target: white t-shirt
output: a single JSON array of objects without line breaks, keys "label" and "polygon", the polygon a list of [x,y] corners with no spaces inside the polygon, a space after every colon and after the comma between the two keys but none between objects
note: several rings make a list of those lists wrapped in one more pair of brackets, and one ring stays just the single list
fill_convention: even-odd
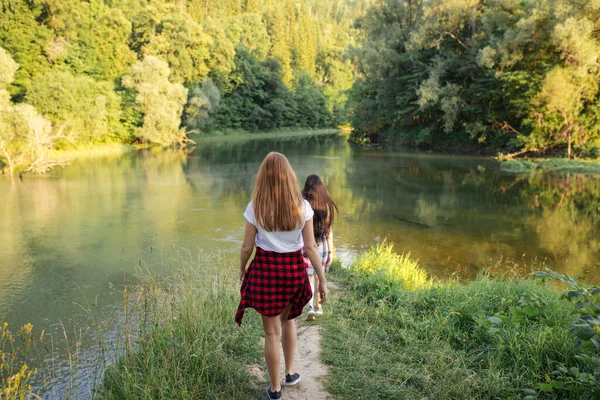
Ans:
[{"label": "white t-shirt", "polygon": [[294,252],[303,248],[304,244],[302,234],[305,222],[309,220],[313,217],[314,213],[308,201],[304,200],[303,221],[302,226],[298,229],[290,231],[276,231],[270,232],[266,231],[257,223],[253,207],[253,202],[249,203],[244,214],[245,219],[257,228],[257,232],[255,240],[255,245],[267,251],[274,251],[280,253]]}]

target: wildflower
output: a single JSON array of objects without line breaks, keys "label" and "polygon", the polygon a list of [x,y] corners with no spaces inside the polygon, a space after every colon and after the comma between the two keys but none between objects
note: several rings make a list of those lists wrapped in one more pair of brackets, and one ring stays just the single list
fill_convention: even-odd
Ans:
[{"label": "wildflower", "polygon": [[551,382],[551,378],[547,375],[545,377],[546,382],[549,383]]}]

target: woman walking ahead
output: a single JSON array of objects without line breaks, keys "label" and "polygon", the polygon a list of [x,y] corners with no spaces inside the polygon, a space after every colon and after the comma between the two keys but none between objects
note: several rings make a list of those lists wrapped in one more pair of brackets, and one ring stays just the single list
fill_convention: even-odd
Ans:
[{"label": "woman walking ahead", "polygon": [[[334,220],[334,215],[337,210],[337,206],[329,194],[319,176],[314,174],[307,177],[304,188],[302,192],[303,196],[309,203],[314,212],[313,221],[313,225],[314,237],[322,263],[326,270],[332,261],[333,241],[333,237],[332,228]],[[310,284],[313,291],[313,295],[308,304],[307,320],[312,321],[316,315],[320,315],[323,313],[321,303],[319,297],[319,293],[314,290],[319,278],[310,259],[306,261]],[[314,296],[317,295],[316,309],[315,311]]]},{"label": "woman walking ahead", "polygon": [[[253,308],[261,315],[265,334],[264,355],[271,383],[267,390],[268,399],[281,399],[279,342],[281,337],[285,362],[285,385],[294,385],[301,381],[300,375],[294,371],[294,356],[296,345],[296,328],[294,319],[300,315],[304,306],[312,296],[302,252],[303,247],[319,277],[318,291],[323,302],[328,298],[324,271],[314,238],[312,217],[313,212],[308,202],[303,199],[294,171],[285,156],[279,153],[271,152],[266,157],[259,168],[251,200],[244,214],[247,221],[240,259],[241,299],[235,318],[236,322],[240,325],[246,308]],[[255,246],[256,252],[250,266],[245,268]]]}]

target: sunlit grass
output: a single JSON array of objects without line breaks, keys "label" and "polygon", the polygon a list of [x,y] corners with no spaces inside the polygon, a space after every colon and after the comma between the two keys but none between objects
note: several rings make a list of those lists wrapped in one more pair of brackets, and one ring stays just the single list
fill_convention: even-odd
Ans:
[{"label": "sunlit grass", "polygon": [[409,254],[396,254],[391,243],[383,242],[373,247],[368,251],[359,255],[349,268],[356,289],[366,296],[374,298],[390,300],[397,298],[402,291],[426,288],[433,286],[433,281],[428,275]]},{"label": "sunlit grass", "polygon": [[335,397],[347,399],[373,398],[384,399],[515,399],[531,398],[576,399],[576,395],[560,392],[541,395],[537,390],[538,384],[552,378],[557,362],[578,363],[569,326],[573,321],[573,305],[562,299],[556,290],[540,282],[529,278],[492,279],[482,275],[465,284],[454,281],[431,281],[410,257],[395,254],[391,245],[385,243],[374,247],[357,259],[348,269],[338,268],[332,272],[331,278],[341,284],[342,291],[334,293],[325,319],[323,358],[331,367],[328,388]]}]

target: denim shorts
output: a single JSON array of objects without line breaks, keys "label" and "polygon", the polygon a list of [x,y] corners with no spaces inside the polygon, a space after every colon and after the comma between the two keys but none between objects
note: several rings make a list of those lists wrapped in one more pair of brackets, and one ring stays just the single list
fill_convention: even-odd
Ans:
[{"label": "denim shorts", "polygon": [[[321,257],[322,262],[325,272],[327,271],[327,267],[325,265],[329,252],[328,245],[326,240],[322,240],[317,246],[318,251]],[[303,254],[307,270],[308,276],[316,275],[316,272],[307,256],[304,250]]]}]

